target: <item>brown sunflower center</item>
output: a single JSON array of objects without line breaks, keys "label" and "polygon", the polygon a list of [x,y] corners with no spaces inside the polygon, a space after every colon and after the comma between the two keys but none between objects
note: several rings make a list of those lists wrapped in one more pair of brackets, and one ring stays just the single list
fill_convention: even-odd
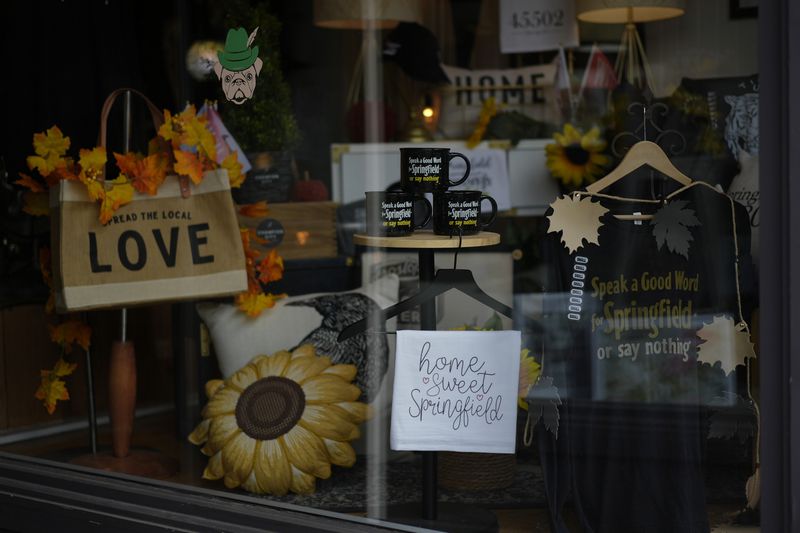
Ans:
[{"label": "brown sunflower center", "polygon": [[586,164],[589,160],[591,154],[579,144],[574,143],[564,147],[564,152],[567,159],[575,165],[581,166]]},{"label": "brown sunflower center", "polygon": [[305,406],[305,395],[301,387],[295,381],[282,377],[272,376],[255,381],[245,389],[237,402],[235,414],[238,426],[250,437],[260,440],[269,440],[274,439],[286,433],[293,428],[301,417]]}]

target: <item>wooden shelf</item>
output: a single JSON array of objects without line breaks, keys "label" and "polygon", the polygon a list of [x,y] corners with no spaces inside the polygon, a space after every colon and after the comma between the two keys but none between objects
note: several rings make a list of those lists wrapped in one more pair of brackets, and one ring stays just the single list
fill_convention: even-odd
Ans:
[{"label": "wooden shelf", "polygon": [[[410,235],[399,237],[373,236],[362,234],[354,234],[354,244],[374,247],[416,249],[454,249],[459,247],[459,236],[450,237],[435,234],[431,231],[417,231]],[[478,234],[462,236],[461,248],[471,248],[495,245],[500,243],[500,235],[492,232],[479,232]]]}]

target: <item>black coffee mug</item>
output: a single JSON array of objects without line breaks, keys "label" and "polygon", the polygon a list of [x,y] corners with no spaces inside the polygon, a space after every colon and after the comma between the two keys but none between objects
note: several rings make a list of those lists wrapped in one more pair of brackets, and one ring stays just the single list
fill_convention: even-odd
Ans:
[{"label": "black coffee mug", "polygon": [[[447,148],[401,148],[401,184],[404,190],[411,192],[432,192],[445,190],[449,187],[459,185],[467,179],[470,173],[470,161],[464,154],[452,152]],[[455,181],[450,181],[449,171],[451,160],[458,157],[466,162],[466,171],[464,175]]]},{"label": "black coffee mug", "polygon": [[[366,210],[367,234],[374,236],[399,236],[410,235],[414,229],[419,229],[428,223],[432,215],[432,208],[430,202],[423,197],[409,192],[371,191],[366,193]],[[421,201],[425,207],[424,221],[416,225],[414,221],[414,204]]]},{"label": "black coffee mug", "polygon": [[[441,235],[468,235],[475,234],[491,224],[497,216],[497,203],[493,198],[479,191],[463,190],[453,190],[434,194],[434,233]],[[491,205],[491,212],[488,216],[481,217],[481,204],[483,200],[488,200]]]}]

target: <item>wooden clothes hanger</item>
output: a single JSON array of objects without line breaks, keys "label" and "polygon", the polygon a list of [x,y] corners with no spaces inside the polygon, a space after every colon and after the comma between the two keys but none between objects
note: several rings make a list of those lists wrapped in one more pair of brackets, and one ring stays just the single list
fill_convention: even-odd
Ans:
[{"label": "wooden clothes hanger", "polygon": [[[619,165],[604,177],[586,187],[586,192],[593,195],[597,194],[643,166],[648,166],[662,174],[673,179],[683,186],[688,186],[694,181],[677,169],[664,152],[656,143],[647,140],[638,142],[631,147],[625,155]],[[653,215],[615,215],[616,218],[626,220],[642,220],[651,219]]]}]

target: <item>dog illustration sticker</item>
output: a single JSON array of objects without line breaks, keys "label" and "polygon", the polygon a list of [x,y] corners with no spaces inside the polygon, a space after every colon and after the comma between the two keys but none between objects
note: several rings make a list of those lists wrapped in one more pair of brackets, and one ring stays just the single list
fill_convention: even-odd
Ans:
[{"label": "dog illustration sticker", "polygon": [[252,98],[256,86],[257,78],[263,66],[263,61],[258,57],[259,49],[258,45],[251,46],[258,30],[258,26],[248,37],[246,30],[242,27],[235,29],[229,29],[223,50],[217,52],[218,60],[214,65],[214,72],[221,81],[223,91],[227,100],[239,105]]}]

